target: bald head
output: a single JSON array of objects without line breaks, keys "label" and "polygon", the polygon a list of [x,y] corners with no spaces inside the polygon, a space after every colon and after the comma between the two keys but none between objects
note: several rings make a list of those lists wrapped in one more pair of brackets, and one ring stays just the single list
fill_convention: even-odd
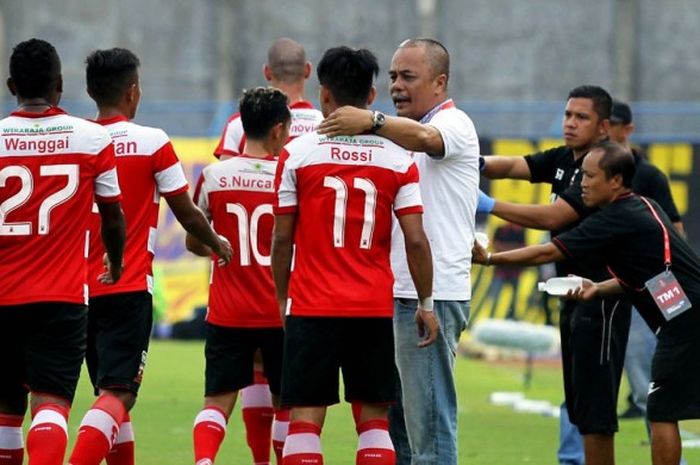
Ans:
[{"label": "bald head", "polygon": [[275,41],[268,50],[268,58],[267,65],[274,79],[283,83],[292,84],[304,80],[307,75],[307,63],[305,51],[301,44],[289,38],[282,38]]},{"label": "bald head", "polygon": [[424,49],[427,62],[432,73],[433,77],[443,74],[449,79],[449,74],[450,60],[448,51],[441,43],[433,39],[425,38],[417,38],[413,39],[407,39],[399,45],[399,49],[404,48],[419,47]]}]

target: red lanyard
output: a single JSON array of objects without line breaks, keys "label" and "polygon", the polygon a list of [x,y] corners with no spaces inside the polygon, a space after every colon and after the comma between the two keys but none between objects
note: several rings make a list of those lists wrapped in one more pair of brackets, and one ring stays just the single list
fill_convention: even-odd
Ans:
[{"label": "red lanyard", "polygon": [[668,271],[671,265],[671,257],[670,242],[669,235],[667,229],[650,203],[646,198],[640,196],[639,198],[645,203],[660,226],[663,232],[664,236],[664,263]]},{"label": "red lanyard", "polygon": [[[651,212],[653,216],[659,224],[664,235],[664,262],[667,271],[671,265],[670,238],[667,229],[650,203],[646,198],[639,196],[640,200],[644,202]],[[608,264],[607,268],[611,275],[621,283],[627,287],[633,289],[637,292],[643,292],[647,287],[637,288],[629,285],[615,274],[610,266]]]}]

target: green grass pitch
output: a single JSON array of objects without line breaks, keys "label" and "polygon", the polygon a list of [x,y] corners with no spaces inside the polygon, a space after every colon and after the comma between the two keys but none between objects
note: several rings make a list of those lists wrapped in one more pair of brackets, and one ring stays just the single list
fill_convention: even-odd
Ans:
[{"label": "green grass pitch", "polygon": [[[522,363],[497,363],[460,358],[456,366],[458,392],[460,404],[459,417],[460,465],[556,464],[556,450],[558,443],[558,419],[533,414],[517,413],[508,408],[491,405],[487,396],[494,391],[522,391]],[[202,343],[169,342],[153,341],[141,393],[132,415],[136,437],[136,460],[139,465],[184,465],[193,463],[191,432],[193,420],[202,405],[204,363]],[[325,463],[332,465],[354,465],[356,437],[348,404],[342,403],[330,408],[322,438]],[[642,421],[636,420],[620,421],[620,432],[616,438],[617,465],[637,465],[650,463],[649,447],[641,445],[646,435]],[[229,423],[227,435],[217,460],[217,464],[244,465],[253,463],[245,442],[240,412],[236,407]],[[535,367],[531,388],[526,393],[528,398],[560,402],[563,395],[560,378],[560,369],[556,363]],[[80,419],[94,398],[85,373],[79,387],[70,422],[70,437],[74,439]],[[691,465],[700,463],[700,449],[686,449],[683,454]],[[685,424],[684,429],[700,433],[700,424]]]}]

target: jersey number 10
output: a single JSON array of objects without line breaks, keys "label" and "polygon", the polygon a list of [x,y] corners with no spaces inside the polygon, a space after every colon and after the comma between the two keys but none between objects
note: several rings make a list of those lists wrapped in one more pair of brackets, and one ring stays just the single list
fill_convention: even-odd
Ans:
[{"label": "jersey number 10", "polygon": [[251,263],[251,249],[257,263],[262,266],[270,266],[270,256],[266,256],[260,253],[258,245],[258,230],[260,219],[264,214],[273,215],[273,209],[271,204],[259,204],[252,212],[249,219],[247,210],[244,206],[238,203],[226,203],[226,211],[236,216],[238,224],[239,236],[239,253],[241,266],[249,266]]}]

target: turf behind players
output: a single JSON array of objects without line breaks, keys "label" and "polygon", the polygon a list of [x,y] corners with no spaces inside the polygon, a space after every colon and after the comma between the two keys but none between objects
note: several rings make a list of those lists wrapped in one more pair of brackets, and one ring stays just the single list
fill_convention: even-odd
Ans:
[{"label": "turf behind players", "polygon": [[[388,431],[387,409],[395,399],[396,371],[394,361],[392,318],[393,306],[390,254],[392,218],[395,214],[405,236],[408,261],[420,301],[415,315],[421,334],[426,323],[430,334],[420,345],[429,345],[437,339],[439,328],[432,310],[432,264],[429,244],[422,227],[422,207],[416,166],[407,152],[388,140],[370,133],[356,136],[329,138],[314,132],[291,141],[282,152],[276,178],[278,188],[272,254],[272,266],[280,312],[286,313],[282,397],[283,405],[292,407],[291,421],[284,449],[284,465],[323,464],[319,438],[328,406],[338,402],[338,369],[342,369],[346,400],[362,405],[357,426],[359,438],[356,460],[357,465],[395,463],[395,455]],[[378,71],[377,59],[370,51],[339,47],[327,50],[317,68],[322,110],[325,116],[343,104],[366,108],[377,94],[372,82]],[[295,246],[294,273],[290,273],[293,246]]]},{"label": "turf behind players", "polygon": [[[283,338],[282,324],[276,301],[270,268],[270,250],[273,221],[274,179],[278,155],[288,138],[291,118],[287,98],[279,89],[258,87],[245,92],[240,102],[241,119],[247,138],[245,154],[216,163],[204,169],[195,196],[197,203],[211,219],[217,231],[236,246],[234,259],[227,268],[215,268],[211,280],[207,318],[205,404],[203,410],[196,416],[193,433],[196,465],[212,464],[225,435],[227,422],[236,401],[238,391],[254,383],[253,362],[255,351],[261,351],[265,377],[269,382],[274,406],[279,407]],[[201,256],[209,256],[212,251],[188,234],[187,248]],[[263,446],[267,449],[266,461],[256,460],[255,464],[269,464],[270,435]],[[275,449],[280,463],[281,443]]]},{"label": "turf behind players", "polygon": [[[107,286],[94,279],[102,269],[103,249],[93,235],[89,256],[90,278],[90,296],[88,326],[88,348],[86,359],[91,379],[100,396],[83,418],[76,443],[69,461],[73,465],[97,465],[106,457],[108,465],[132,465],[134,460],[133,434],[128,411],[134,406],[144,371],[152,322],[152,264],[160,196],[164,197],[177,219],[185,229],[213,247],[219,257],[228,262],[231,256],[230,245],[217,236],[202,213],[191,200],[185,175],[168,137],[162,130],[138,125],[130,122],[135,116],[141,95],[138,71],[139,59],[127,49],[96,50],[87,59],[86,75],[88,92],[98,106],[97,122],[103,125],[112,136],[123,193],[123,207],[127,225],[127,241],[124,259],[128,268],[118,285]],[[99,218],[94,216],[93,231],[99,224]]]},{"label": "turf behind players", "polygon": [[97,202],[102,222],[102,236],[112,265],[106,279],[116,281],[120,279],[124,238],[124,222],[119,203],[120,193],[115,166],[114,151],[109,134],[99,125],[68,115],[57,106],[62,92],[61,63],[55,48],[44,40],[32,39],[16,45],[11,56],[8,86],[19,106],[10,116],[0,121],[0,278],[0,460],[3,465],[21,465],[23,460],[22,422],[27,406],[27,393],[31,392],[31,424],[27,436],[27,451],[31,465],[58,465],[63,463],[68,434],[66,424],[85,352],[87,315],[86,268],[87,226],[93,202]]}]

